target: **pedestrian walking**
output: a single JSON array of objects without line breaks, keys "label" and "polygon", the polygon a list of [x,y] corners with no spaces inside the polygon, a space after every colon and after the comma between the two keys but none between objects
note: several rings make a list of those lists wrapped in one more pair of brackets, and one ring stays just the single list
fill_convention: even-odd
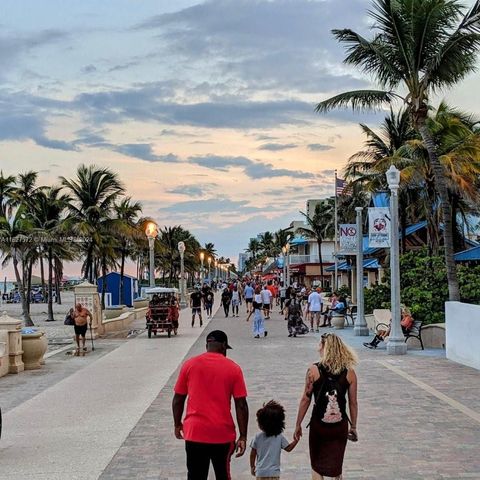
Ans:
[{"label": "pedestrian walking", "polygon": [[254,319],[252,325],[252,329],[254,338],[260,338],[260,336],[266,337],[268,333],[265,329],[264,322],[264,318],[261,310],[263,307],[261,292],[262,292],[261,287],[256,287],[255,294],[253,304],[253,309],[247,317],[246,321],[248,322],[253,313],[254,315]]},{"label": "pedestrian walking", "polygon": [[[246,449],[248,417],[247,393],[243,373],[239,365],[227,358],[227,350],[231,348],[228,343],[227,335],[222,330],[214,330],[207,335],[206,346],[207,352],[187,360],[182,366],[175,387],[172,405],[175,437],[185,441],[188,480],[207,480],[211,462],[217,480],[231,480],[230,469],[231,456],[236,450],[236,457],[242,456]],[[231,401],[232,397],[234,401],[239,433],[237,442],[235,426],[231,413]],[[182,420],[186,400],[187,404],[185,419]]]},{"label": "pedestrian walking", "polygon": [[235,317],[239,317],[240,294],[237,286],[235,286],[233,291],[231,293],[232,297],[231,298],[232,312],[232,316]]},{"label": "pedestrian walking", "polygon": [[314,324],[316,324],[316,332],[319,333],[320,321],[321,313],[323,304],[321,294],[321,288],[316,288],[318,289],[314,290],[309,294],[307,302],[308,307],[307,307],[310,317],[310,326],[311,324],[310,332],[313,332]]},{"label": "pedestrian walking", "polygon": [[255,291],[250,282],[248,282],[244,290],[244,296],[246,304],[246,308],[248,314],[249,313],[254,310],[253,309],[253,300],[255,292]]},{"label": "pedestrian walking", "polygon": [[205,296],[204,297],[204,301],[207,318],[212,318],[212,313],[214,301],[214,295],[213,291],[210,287],[206,292]]},{"label": "pedestrian walking", "polygon": [[265,320],[270,318],[270,311],[272,300],[272,294],[267,285],[265,285],[263,289],[262,291],[261,289],[261,299],[263,306],[263,310]]},{"label": "pedestrian walking", "polygon": [[257,480],[261,479],[266,480],[279,480],[281,471],[280,466],[281,450],[288,452],[293,451],[299,440],[288,441],[283,434],[285,427],[285,412],[284,407],[275,401],[271,400],[256,412],[257,422],[261,432],[257,433],[250,445],[251,449],[250,462],[251,473]]},{"label": "pedestrian walking", "polygon": [[87,351],[86,342],[86,334],[88,327],[88,323],[90,323],[90,327],[93,319],[92,313],[88,309],[84,307],[78,302],[75,307],[74,316],[74,326],[75,338],[77,346],[77,356],[80,351],[80,337],[82,340],[82,348],[84,352]]},{"label": "pedestrian walking", "polygon": [[225,314],[225,318],[229,316],[230,305],[232,298],[232,293],[228,287],[225,287],[222,293],[221,298],[221,299]]},{"label": "pedestrian walking", "polygon": [[284,283],[282,282],[279,290],[280,302],[280,310],[283,311],[286,298],[286,292],[287,290]]},{"label": "pedestrian walking", "polygon": [[[299,440],[302,435],[302,423],[310,405],[313,396],[315,401],[309,426],[309,446],[312,471],[312,480],[321,480],[326,476],[341,480],[344,455],[348,438],[354,442],[358,439],[356,427],[358,410],[357,403],[357,379],[354,367],[357,363],[357,356],[337,335],[330,333],[321,335],[321,342],[319,346],[320,362],[311,365],[307,371],[305,389],[299,405],[294,439]],[[349,418],[346,411],[346,397],[348,393]]]},{"label": "pedestrian walking", "polygon": [[198,286],[196,286],[194,292],[191,293],[190,298],[190,307],[192,310],[192,319],[191,326],[194,327],[195,321],[195,316],[197,315],[199,316],[200,328],[203,324],[202,317],[202,308],[203,296]]}]

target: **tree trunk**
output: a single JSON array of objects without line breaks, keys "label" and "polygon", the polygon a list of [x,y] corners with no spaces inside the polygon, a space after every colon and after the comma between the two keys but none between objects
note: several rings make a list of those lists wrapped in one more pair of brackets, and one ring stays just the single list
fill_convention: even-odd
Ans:
[{"label": "tree trunk", "polygon": [[43,302],[45,302],[46,296],[46,292],[44,264],[44,260],[43,255],[41,255],[39,260],[40,260],[41,281],[41,287]]},{"label": "tree trunk", "polygon": [[62,278],[63,278],[63,266],[62,262],[58,258],[54,257],[55,273],[55,277],[56,281],[55,281],[56,303],[59,305],[63,304],[62,303],[61,296],[61,287],[60,283]]},{"label": "tree trunk", "polygon": [[53,282],[53,259],[52,248],[48,246],[48,296],[47,321],[54,321],[53,308],[53,290],[52,286]]},{"label": "tree trunk", "polygon": [[324,287],[323,268],[322,246],[322,240],[318,239],[317,238],[317,242],[319,253],[319,258],[320,270],[321,280],[321,284],[322,290]]},{"label": "tree trunk", "polygon": [[459,286],[454,255],[452,209],[449,200],[444,170],[439,160],[436,148],[435,142],[426,124],[426,118],[420,118],[418,121],[418,129],[429,155],[430,163],[434,174],[437,191],[439,195],[444,227],[443,234],[448,285],[450,301],[460,301],[460,296]]},{"label": "tree trunk", "polygon": [[102,283],[101,302],[102,309],[105,310],[105,301],[106,287],[107,277],[106,279],[107,273],[107,269],[106,258],[102,258],[102,273],[103,279]]},{"label": "tree trunk", "polygon": [[121,257],[120,276],[119,297],[119,304],[122,305],[124,304],[124,271],[125,263],[126,249],[127,248],[123,247],[121,253]]},{"label": "tree trunk", "polygon": [[[17,252],[14,248],[13,263],[17,285],[19,292],[22,305],[22,315],[24,320],[25,326],[29,327],[30,326],[34,326],[34,324],[29,313],[27,304],[23,279],[21,278],[18,266]],[[22,265],[22,270],[24,270],[23,267]]]},{"label": "tree trunk", "polygon": [[27,269],[27,290],[28,294],[27,299],[27,305],[28,311],[30,314],[31,308],[31,293],[32,281],[33,263],[33,259],[28,260]]}]

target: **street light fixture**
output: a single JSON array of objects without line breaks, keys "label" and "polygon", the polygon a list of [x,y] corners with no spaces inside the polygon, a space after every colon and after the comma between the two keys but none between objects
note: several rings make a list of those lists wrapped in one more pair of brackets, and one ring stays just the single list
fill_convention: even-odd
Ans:
[{"label": "street light fixture", "polygon": [[287,241],[287,244],[284,246],[286,255],[286,273],[285,277],[286,281],[286,286],[288,287],[290,284],[290,274],[289,269],[290,259],[289,257],[290,245]]},{"label": "street light fixture", "polygon": [[205,254],[203,251],[201,252],[200,253],[201,266],[200,275],[200,283],[203,287],[204,275],[204,262]]},{"label": "street light fixture", "polygon": [[369,331],[364,314],[364,296],[363,273],[363,240],[362,219],[363,207],[356,207],[356,218],[357,240],[357,256],[356,261],[357,283],[357,314],[355,319],[354,332],[355,336],[369,336]]},{"label": "street light fixture", "polygon": [[211,281],[210,277],[211,269],[212,258],[209,256],[207,260],[208,264],[208,279],[211,286]]},{"label": "street light fixture", "polygon": [[187,304],[186,299],[185,277],[184,270],[184,255],[186,248],[185,244],[183,241],[179,241],[181,242],[178,242],[178,250],[180,254],[181,265],[180,284],[180,304],[181,308],[185,308]]},{"label": "street light fixture", "polygon": [[154,270],[154,243],[156,238],[158,234],[158,229],[157,225],[153,222],[148,222],[146,226],[145,233],[148,239],[149,247],[149,283],[150,287],[155,287]]},{"label": "street light fixture", "polygon": [[404,355],[407,351],[407,347],[401,327],[401,310],[400,303],[401,299],[400,290],[399,242],[398,198],[398,192],[400,181],[400,172],[393,164],[386,173],[387,181],[391,191],[390,202],[391,232],[391,246],[390,259],[391,281],[391,311],[392,315],[390,336],[387,345],[387,354],[392,355]]}]

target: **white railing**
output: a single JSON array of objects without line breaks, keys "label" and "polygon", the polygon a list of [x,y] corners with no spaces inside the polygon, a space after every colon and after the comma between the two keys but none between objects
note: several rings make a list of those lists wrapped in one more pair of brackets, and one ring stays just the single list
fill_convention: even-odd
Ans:
[{"label": "white railing", "polygon": [[[317,255],[290,255],[290,265],[309,263],[319,263],[319,256]],[[322,259],[324,263],[332,263],[334,262],[334,258],[330,255],[323,255]]]}]

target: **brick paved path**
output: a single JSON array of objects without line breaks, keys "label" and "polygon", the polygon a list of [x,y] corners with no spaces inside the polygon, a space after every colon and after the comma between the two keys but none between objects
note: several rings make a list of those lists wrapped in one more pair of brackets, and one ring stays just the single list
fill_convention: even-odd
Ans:
[{"label": "brick paved path", "polygon": [[[360,345],[366,338],[354,337],[351,328],[339,332],[359,353],[359,443],[348,445],[343,473],[346,479],[429,480],[470,478],[480,480],[480,376],[478,371],[447,361],[441,352],[421,352],[413,350],[405,357],[388,357],[384,350],[370,351]],[[309,363],[317,360],[318,333],[298,338],[287,338],[285,322],[275,313],[267,323],[269,333],[267,339],[252,339],[249,324],[245,324],[244,317],[224,319],[219,313],[191,350],[188,357],[204,351],[206,332],[219,328],[226,331],[234,348],[228,355],[242,365],[248,386],[250,412],[249,438],[257,431],[254,419],[255,412],[265,400],[275,398],[287,408],[287,438],[292,436],[298,400],[303,387],[304,374]],[[170,406],[175,373],[133,430],[101,476],[101,480],[142,479],[185,479],[183,443],[173,438]],[[291,454],[284,453],[282,459],[283,479],[310,479],[307,439],[305,437]],[[232,460],[232,475],[235,480],[250,479],[247,454],[243,458]]]}]

